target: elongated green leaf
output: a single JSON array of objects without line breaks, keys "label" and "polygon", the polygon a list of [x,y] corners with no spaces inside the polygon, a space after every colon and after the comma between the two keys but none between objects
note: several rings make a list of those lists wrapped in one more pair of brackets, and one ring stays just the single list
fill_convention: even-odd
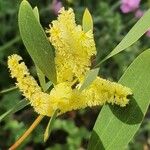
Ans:
[{"label": "elongated green leaf", "polygon": [[84,13],[82,21],[82,25],[84,32],[88,32],[89,30],[93,30],[93,20],[91,15],[88,9],[86,8]]},{"label": "elongated green leaf", "polygon": [[[89,30],[93,30],[93,20],[91,15],[88,9],[86,8],[84,12],[82,21],[82,25],[84,32],[88,32]],[[82,85],[80,89],[82,91],[83,90],[91,84],[96,77],[98,73],[98,69],[92,69],[94,70],[90,70],[87,74],[86,78]]]},{"label": "elongated green leaf", "polygon": [[56,73],[54,59],[54,54],[49,42],[42,28],[42,27],[37,19],[37,17],[35,16],[31,6],[30,5],[26,0],[23,0],[21,3],[19,11],[19,20],[18,18],[20,32],[21,36],[27,50],[32,58],[34,62],[39,68],[48,78],[50,80],[54,83],[56,83]]},{"label": "elongated green leaf", "polygon": [[144,52],[138,57],[136,59],[129,67],[119,81],[119,83],[131,88],[133,92],[133,96],[130,101],[129,105],[123,108],[116,106],[109,106],[107,105],[103,107],[97,119],[95,126],[94,126],[88,149],[91,150],[100,150],[98,149],[105,150],[121,150],[125,149],[125,148],[129,142],[131,140],[138,129],[148,108],[150,101],[150,50],[148,50]]},{"label": "elongated green leaf", "polygon": [[[45,76],[41,70],[40,70],[38,66],[36,66],[36,69],[39,80],[41,86],[44,92],[45,90],[46,92],[46,85]],[[39,23],[40,21],[39,12],[37,7],[36,6],[33,10],[33,12],[35,16]]]},{"label": "elongated green leaf", "polygon": [[38,67],[37,65],[36,68],[36,69],[39,80],[41,86],[43,90],[44,92],[46,88],[46,86],[45,75],[43,73]]},{"label": "elongated green leaf", "polygon": [[84,89],[90,85],[94,80],[94,78],[95,80],[99,71],[99,68],[95,69],[93,69],[88,72],[86,76],[85,80],[80,88],[80,91],[84,90]]},{"label": "elongated green leaf", "polygon": [[17,88],[19,87],[15,86],[1,91],[0,92],[0,96],[2,94],[6,94],[6,93],[19,89]]},{"label": "elongated green leaf", "polygon": [[0,121],[2,121],[2,119],[3,119],[9,115],[14,113],[22,109],[29,104],[29,103],[30,102],[25,99],[22,100],[12,108],[0,116]]},{"label": "elongated green leaf", "polygon": [[54,124],[54,122],[57,116],[59,110],[57,109],[52,116],[49,121],[46,129],[44,135],[44,142],[46,142],[49,137],[52,130],[52,128]]},{"label": "elongated green leaf", "polygon": [[129,47],[137,41],[150,27],[150,8],[141,18],[131,29],[123,39],[114,49],[110,54],[99,63],[95,66],[97,67],[103,62],[115,55]]}]

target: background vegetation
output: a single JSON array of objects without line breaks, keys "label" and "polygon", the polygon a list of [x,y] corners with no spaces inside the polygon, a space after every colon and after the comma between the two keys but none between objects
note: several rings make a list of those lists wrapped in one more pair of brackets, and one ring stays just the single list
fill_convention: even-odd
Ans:
[{"label": "background vegetation", "polygon": [[[134,13],[124,14],[120,11],[120,0],[75,0],[69,0],[67,1],[62,1],[62,3],[66,8],[71,7],[75,10],[77,21],[80,25],[83,12],[86,7],[88,7],[94,19],[94,34],[98,53],[98,57],[95,59],[102,59],[117,45],[137,20],[135,17]],[[45,143],[43,142],[43,136],[48,120],[46,117],[37,128],[24,143],[20,149],[28,149],[65,150],[69,150],[86,149],[89,137],[100,109],[100,107],[96,107],[91,109],[88,108],[83,110],[70,112],[58,118],[55,122],[54,128],[49,140]],[[14,87],[14,80],[11,79],[7,68],[7,57],[14,53],[21,55],[29,68],[31,73],[36,77],[35,68],[31,59],[22,43],[19,33],[17,17],[20,0],[0,0],[0,91],[13,87]],[[5,150],[26,130],[38,115],[28,106],[26,108],[4,119],[0,124],[0,149]],[[100,75],[111,80],[117,81],[134,58],[145,49],[150,47],[150,37],[144,35],[136,44],[120,54],[107,61],[101,66]],[[146,116],[140,129],[128,146],[127,149],[135,150],[150,149],[150,121],[149,119],[150,111],[148,111]],[[48,28],[51,21],[56,18],[56,14],[54,11],[54,3],[50,0],[41,1],[39,0],[29,0],[34,7],[36,4],[40,11],[40,15],[41,23],[44,28]],[[6,94],[0,93],[0,115],[18,103],[23,98],[18,90],[14,90]],[[140,8],[146,11],[150,6],[149,0],[141,2]]]}]

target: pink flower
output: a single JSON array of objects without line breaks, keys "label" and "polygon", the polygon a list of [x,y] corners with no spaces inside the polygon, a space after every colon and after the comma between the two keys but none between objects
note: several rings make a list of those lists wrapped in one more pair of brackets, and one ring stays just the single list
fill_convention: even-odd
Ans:
[{"label": "pink flower", "polygon": [[53,0],[52,7],[53,12],[57,15],[59,11],[63,6],[61,1],[57,0]]},{"label": "pink flower", "polygon": [[[135,12],[135,16],[138,20],[139,19],[144,15],[144,11],[143,11],[139,9]],[[145,34],[147,37],[150,37],[150,28]]]},{"label": "pink flower", "polygon": [[121,0],[121,4],[120,8],[123,13],[127,13],[132,12],[139,8],[139,5],[141,0]]},{"label": "pink flower", "polygon": [[135,12],[135,18],[137,18],[138,19],[142,17],[144,13],[145,12],[139,9]]},{"label": "pink flower", "polygon": [[146,32],[146,36],[149,37],[150,37],[150,29]]}]

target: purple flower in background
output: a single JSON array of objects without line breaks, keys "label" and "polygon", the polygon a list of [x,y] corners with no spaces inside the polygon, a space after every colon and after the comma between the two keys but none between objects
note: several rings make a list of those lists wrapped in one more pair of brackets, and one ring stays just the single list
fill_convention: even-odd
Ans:
[{"label": "purple flower in background", "polygon": [[150,29],[146,32],[146,36],[149,37],[150,37]]},{"label": "purple flower in background", "polygon": [[139,8],[139,5],[141,0],[121,0],[121,4],[120,8],[123,13],[127,13],[132,12]]},{"label": "purple flower in background", "polygon": [[[140,9],[138,9],[135,13],[135,18],[139,19],[144,15],[144,11],[143,11]],[[146,36],[149,37],[150,37],[150,29],[146,32]]]},{"label": "purple flower in background", "polygon": [[[121,4],[120,8],[123,13],[125,13],[134,12],[135,18],[140,19],[144,14],[144,10],[143,12],[140,8],[139,10],[140,1],[142,0],[121,0]],[[150,29],[146,32],[146,36],[149,37],[150,37]]]},{"label": "purple flower in background", "polygon": [[53,12],[57,15],[59,11],[63,6],[61,1],[57,0],[53,0],[52,7]]},{"label": "purple flower in background", "polygon": [[143,16],[144,13],[145,12],[140,9],[138,9],[135,13],[135,18],[139,19],[140,18]]}]

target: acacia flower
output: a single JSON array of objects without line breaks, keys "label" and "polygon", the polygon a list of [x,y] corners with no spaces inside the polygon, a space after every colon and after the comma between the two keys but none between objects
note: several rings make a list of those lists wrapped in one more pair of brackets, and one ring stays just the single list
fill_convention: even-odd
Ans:
[{"label": "acacia flower", "polygon": [[107,80],[97,77],[90,86],[85,89],[81,91],[79,90],[85,78],[85,76],[90,69],[91,65],[91,57],[96,54],[96,50],[92,30],[87,31],[89,32],[84,32],[81,25],[77,25],[75,21],[75,15],[72,9],[70,8],[66,11],[63,7],[59,13],[57,20],[53,21],[50,27],[47,31],[49,34],[49,39],[51,43],[55,49],[55,62],[57,74],[57,83],[49,93],[44,93],[39,86],[36,81],[30,74],[25,64],[20,56],[15,54],[8,57],[8,66],[10,70],[12,78],[16,78],[17,82],[16,84],[22,92],[25,97],[29,100],[35,111],[39,114],[50,117],[56,109],[59,109],[59,115],[68,111],[99,105],[103,105],[107,103],[116,104],[122,106],[126,106],[129,100],[128,100],[127,96],[132,94],[131,89],[114,82],[111,82]]}]

